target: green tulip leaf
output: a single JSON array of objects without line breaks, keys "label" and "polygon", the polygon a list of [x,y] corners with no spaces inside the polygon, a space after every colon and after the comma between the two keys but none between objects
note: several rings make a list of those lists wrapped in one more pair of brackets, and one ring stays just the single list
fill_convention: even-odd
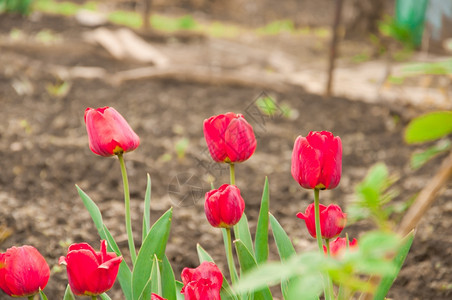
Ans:
[{"label": "green tulip leaf", "polygon": [[102,293],[104,294],[99,295],[102,300],[111,300],[111,299],[106,293]]},{"label": "green tulip leaf", "polygon": [[[238,258],[242,273],[245,274],[257,268],[257,263],[252,254],[241,240],[234,241],[236,248]],[[268,286],[265,286],[261,289],[253,291],[254,297],[255,300],[269,300],[273,299],[270,290]]]},{"label": "green tulip leaf", "polygon": [[153,225],[145,239],[139,251],[132,275],[132,291],[133,299],[137,300],[142,293],[151,275],[152,262],[149,258],[156,255],[160,262],[163,258],[170,231],[172,216],[172,207],[167,212],[160,217]]},{"label": "green tulip leaf", "polygon": [[73,294],[71,289],[69,285],[67,285],[63,299],[64,300],[75,300],[75,296]]},{"label": "green tulip leaf", "polygon": [[42,300],[48,300],[48,299],[44,292],[40,289],[39,288],[39,292],[40,298]]},{"label": "green tulip leaf", "polygon": [[249,228],[248,220],[245,213],[244,213],[242,217],[238,223],[233,227],[234,229],[235,238],[241,240],[242,242],[247,248],[254,258],[254,253],[253,244],[250,231]]},{"label": "green tulip leaf", "polygon": [[145,194],[144,205],[143,220],[142,241],[143,242],[149,231],[151,226],[150,221],[150,211],[151,191],[151,181],[150,176],[151,175],[147,174],[147,185]]},{"label": "green tulip leaf", "polygon": [[[150,281],[151,279],[151,293],[154,293],[160,295],[162,294],[162,290],[161,285],[162,285],[160,269],[159,265],[159,261],[156,255],[154,255],[153,264],[153,268],[152,266]],[[149,298],[145,298],[143,299],[147,299]]]},{"label": "green tulip leaf", "polygon": [[269,251],[268,244],[268,238],[269,216],[269,187],[268,178],[266,177],[263,191],[260,209],[257,225],[256,231],[255,242],[255,254],[256,260],[258,264],[267,261]]},{"label": "green tulip leaf", "polygon": [[396,271],[394,274],[383,277],[378,286],[376,291],[374,295],[374,300],[384,300],[389,290],[401,269],[404,262],[408,254],[414,239],[414,231],[412,231],[403,239],[402,244],[393,261],[394,261],[396,267]]},{"label": "green tulip leaf", "polygon": [[452,133],[452,111],[438,111],[425,114],[412,120],[408,125],[405,132],[405,141],[410,144],[415,143],[421,143],[435,140],[445,136]]},{"label": "green tulip leaf", "polygon": [[166,255],[165,255],[163,259],[162,268],[162,275],[161,273],[162,281],[162,297],[168,300],[177,300],[176,287],[175,282],[175,278],[173,270],[169,261]]},{"label": "green tulip leaf", "polygon": [[[121,253],[116,243],[111,234],[103,223],[102,215],[99,209],[93,200],[80,188],[76,185],[77,190],[96,227],[100,236],[102,240],[106,240],[108,245],[108,251],[114,251],[118,256],[122,254]],[[131,282],[132,274],[130,269],[127,265],[125,261],[123,260],[120,265],[117,277],[122,289],[125,296],[126,300],[132,300],[132,291]]]},{"label": "green tulip leaf", "polygon": [[[289,237],[282,227],[273,215],[269,214],[271,227],[273,232],[273,234],[277,248],[281,261],[285,261],[297,253],[296,252]],[[290,285],[292,284],[290,280],[281,280],[281,290],[285,299],[288,299],[289,296],[288,293]]]},{"label": "green tulip leaf", "polygon": [[175,281],[176,290],[177,300],[184,300],[185,298],[183,294],[181,293],[183,286],[184,286],[182,282],[178,281]]}]

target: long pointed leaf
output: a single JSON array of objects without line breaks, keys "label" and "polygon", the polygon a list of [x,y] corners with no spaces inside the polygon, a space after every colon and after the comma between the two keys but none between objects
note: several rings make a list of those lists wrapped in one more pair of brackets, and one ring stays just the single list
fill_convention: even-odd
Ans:
[{"label": "long pointed leaf", "polygon": [[181,291],[183,287],[183,283],[179,281],[175,281],[176,289],[177,300],[184,300],[185,298],[183,294],[182,295]]},{"label": "long pointed leaf", "polygon": [[[96,227],[98,231],[99,235],[103,240],[107,240],[108,248],[109,250],[114,251],[117,255],[121,255],[119,248],[113,238],[111,234],[103,223],[102,215],[99,209],[93,200],[80,188],[76,185],[77,190]],[[118,276],[118,280],[120,284],[126,299],[128,300],[132,300],[131,278],[132,276],[131,272],[125,261],[122,261],[119,269]]]},{"label": "long pointed leaf", "polygon": [[254,258],[254,250],[250,231],[249,229],[248,220],[245,213],[244,213],[242,217],[238,223],[233,227],[234,231],[235,239],[240,239],[242,242],[247,248]]},{"label": "long pointed leaf", "polygon": [[268,217],[269,209],[269,187],[268,178],[266,177],[263,191],[260,210],[257,224],[255,240],[255,254],[256,260],[258,264],[267,261],[269,251],[268,242],[268,238],[269,216]]},{"label": "long pointed leaf", "polygon": [[414,239],[414,231],[412,231],[402,240],[402,245],[394,259],[395,266],[397,271],[392,274],[388,276],[383,277],[378,286],[376,291],[374,295],[374,300],[379,300],[385,299],[385,297],[397,276],[408,254]]},{"label": "long pointed leaf", "polygon": [[[241,268],[241,271],[245,274],[250,271],[257,267],[257,263],[254,258],[252,254],[241,240],[235,240],[235,244]],[[259,300],[263,299],[268,300],[273,300],[272,295],[268,286],[260,290],[254,292],[254,299]]]},{"label": "long pointed leaf", "polygon": [[69,285],[67,285],[63,299],[64,300],[75,300],[75,296],[73,294],[71,289]]},{"label": "long pointed leaf", "polygon": [[41,289],[39,289],[39,293],[40,297],[41,300],[48,300],[48,298],[47,297]]},{"label": "long pointed leaf", "polygon": [[151,274],[152,262],[149,258],[156,255],[159,260],[163,260],[163,258],[170,231],[172,215],[172,207],[167,212],[160,217],[153,225],[143,243],[139,251],[134,269],[132,275],[132,291],[133,299],[138,299],[142,292]]},{"label": "long pointed leaf", "polygon": [[151,292],[160,295],[162,294],[162,289],[161,284],[162,284],[159,264],[159,260],[156,255],[154,255],[153,266],[152,270],[151,271],[151,278],[150,276],[151,282]]},{"label": "long pointed leaf", "polygon": [[[296,252],[289,237],[282,227],[273,215],[269,214],[271,227],[275,241],[281,261],[285,261],[297,253]],[[283,295],[285,299],[289,299],[289,291],[296,280],[293,279],[289,280],[281,280],[281,290]]]},{"label": "long pointed leaf", "polygon": [[165,255],[163,260],[162,267],[162,295],[165,299],[170,300],[177,300],[176,288],[175,283],[175,278],[173,270],[169,261],[166,255]]},{"label": "long pointed leaf", "polygon": [[144,205],[143,220],[142,241],[143,242],[149,231],[151,226],[150,221],[150,211],[151,191],[151,181],[150,176],[151,175],[147,174],[147,185],[145,194]]},{"label": "long pointed leaf", "polygon": [[104,293],[100,295],[100,298],[103,300],[111,300],[111,298],[105,293]]}]

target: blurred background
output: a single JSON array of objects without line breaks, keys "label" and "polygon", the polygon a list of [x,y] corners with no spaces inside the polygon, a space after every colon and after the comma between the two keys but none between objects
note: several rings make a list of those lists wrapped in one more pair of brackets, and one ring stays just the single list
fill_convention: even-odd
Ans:
[{"label": "blurred background", "polygon": [[[226,270],[221,235],[206,222],[203,210],[204,193],[210,189],[211,181],[216,187],[228,181],[228,167],[211,162],[203,136],[202,122],[211,116],[231,111],[242,114],[253,125],[258,141],[257,151],[250,160],[237,166],[237,185],[241,188],[251,226],[255,227],[265,175],[269,177],[271,211],[290,235],[298,251],[315,249],[315,243],[295,215],[312,201],[312,195],[299,187],[290,174],[290,158],[295,138],[312,130],[328,130],[341,137],[344,149],[343,175],[338,189],[323,192],[321,202],[350,206],[359,193],[357,187],[374,164],[381,162],[387,166],[387,174],[398,193],[391,193],[394,202],[387,214],[389,222],[395,229],[416,196],[436,174],[451,145],[447,139],[420,145],[408,145],[404,138],[405,126],[415,117],[430,111],[450,111],[452,107],[452,0],[287,0],[283,1],[155,0],[64,1],[54,0],[0,0],[0,182],[0,252],[14,245],[32,244],[45,256],[53,272],[46,291],[50,299],[61,299],[67,282],[65,269],[57,265],[58,257],[65,254],[70,243],[86,241],[99,248],[99,236],[73,185],[79,185],[99,206],[105,222],[128,258],[119,164],[113,159],[98,157],[89,150],[83,115],[86,107],[113,106],[123,115],[141,138],[141,147],[125,156],[130,177],[134,233],[139,241],[147,172],[152,180],[151,218],[155,220],[170,207],[174,207],[173,225],[167,252],[178,280],[182,267],[197,267],[196,242],[200,243],[218,262],[222,270]],[[426,211],[418,227],[414,244],[400,275],[388,295],[395,299],[450,299],[452,295],[452,239],[449,234],[452,223],[452,185],[445,184],[430,210]],[[376,226],[368,219],[349,221],[348,234],[353,238]],[[425,156],[413,166],[412,155],[427,150],[430,161],[424,165]],[[122,299],[120,289],[116,286],[110,294],[113,299]],[[278,258],[273,244],[271,258]]]}]

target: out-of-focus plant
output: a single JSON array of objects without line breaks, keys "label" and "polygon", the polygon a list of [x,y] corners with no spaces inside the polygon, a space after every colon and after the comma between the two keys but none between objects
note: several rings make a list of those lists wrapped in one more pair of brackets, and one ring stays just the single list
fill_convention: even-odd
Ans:
[{"label": "out-of-focus plant", "polygon": [[178,140],[175,145],[175,149],[178,159],[184,159],[188,148],[190,143],[188,138],[182,138]]},{"label": "out-of-focus plant", "polygon": [[421,152],[415,152],[411,158],[411,166],[416,169],[424,165],[426,162],[440,154],[450,151],[451,147],[451,140],[449,136],[452,132],[452,111],[437,111],[425,114],[412,120],[407,127],[405,131],[405,141],[409,144],[418,144],[431,142],[439,140],[438,142],[432,146]]},{"label": "out-of-focus plant", "polygon": [[0,0],[0,14],[4,12],[9,13],[18,13],[22,15],[27,15],[31,10],[31,5],[33,0]]},{"label": "out-of-focus plant", "polygon": [[47,92],[51,95],[58,98],[62,98],[66,96],[69,92],[71,87],[71,84],[67,81],[61,81],[63,82],[49,83],[46,86],[46,88]]}]

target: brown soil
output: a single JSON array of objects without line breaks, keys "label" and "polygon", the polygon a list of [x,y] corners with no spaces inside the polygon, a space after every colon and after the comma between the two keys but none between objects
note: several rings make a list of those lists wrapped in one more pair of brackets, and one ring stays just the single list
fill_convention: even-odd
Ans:
[{"label": "brown soil", "polygon": [[[65,271],[57,266],[59,256],[64,255],[69,243],[86,241],[98,248],[99,238],[90,218],[77,194],[74,184],[80,186],[99,206],[105,221],[127,257],[121,178],[116,160],[96,156],[90,151],[83,121],[83,113],[86,107],[112,106],[122,113],[143,141],[137,150],[126,155],[131,187],[133,228],[138,241],[141,236],[141,219],[147,172],[152,178],[152,194],[151,215],[154,220],[170,207],[174,206],[174,217],[167,253],[178,277],[183,267],[197,267],[196,243],[200,243],[218,262],[225,271],[221,233],[206,222],[203,210],[203,193],[210,188],[207,173],[213,175],[215,187],[229,180],[227,170],[211,163],[202,133],[202,123],[205,118],[229,111],[244,114],[254,127],[258,138],[256,154],[248,161],[237,166],[237,181],[247,205],[246,210],[253,232],[265,175],[269,177],[271,197],[270,209],[290,235],[299,252],[316,246],[301,221],[294,216],[299,211],[303,211],[312,200],[312,195],[299,187],[290,174],[290,161],[293,142],[298,135],[305,135],[312,130],[329,130],[342,138],[344,152],[342,181],[337,189],[321,193],[323,203],[335,202],[345,207],[353,194],[355,185],[362,180],[370,166],[381,161],[387,164],[391,172],[399,175],[400,201],[415,195],[433,175],[440,162],[440,157],[415,173],[409,167],[409,158],[414,149],[403,144],[402,133],[408,119],[407,108],[394,110],[383,104],[370,104],[339,98],[323,98],[294,88],[284,92],[264,91],[280,104],[288,105],[296,115],[295,119],[278,116],[265,119],[255,117],[253,102],[264,92],[256,87],[202,84],[179,80],[145,79],[113,86],[101,80],[73,79],[67,96],[55,97],[45,87],[60,80],[47,72],[48,65],[73,66],[98,66],[112,72],[138,67],[137,63],[115,61],[102,48],[86,44],[80,34],[86,30],[70,18],[44,16],[38,20],[2,15],[0,19],[0,140],[1,168],[0,187],[0,225],[11,229],[11,235],[0,243],[1,252],[14,245],[31,244],[44,255],[52,269],[52,275],[46,291],[50,299],[61,299],[67,280]],[[388,296],[395,299],[450,299],[452,295],[452,239],[449,233],[452,224],[451,185],[425,216],[418,228],[414,244],[400,275]],[[161,43],[157,47],[171,51],[178,47],[190,51],[205,51],[210,39],[195,39],[171,44]],[[48,45],[32,38],[43,29],[50,29],[64,41]],[[366,223],[357,223],[345,229],[351,237],[357,237],[371,227]],[[8,36],[13,28],[19,28],[29,37],[26,42],[8,42]],[[174,146],[184,137],[190,142],[184,157],[178,158]],[[117,288],[110,293],[113,299],[122,299]],[[272,258],[277,257],[273,246]],[[310,59],[318,59],[314,52]]]}]

